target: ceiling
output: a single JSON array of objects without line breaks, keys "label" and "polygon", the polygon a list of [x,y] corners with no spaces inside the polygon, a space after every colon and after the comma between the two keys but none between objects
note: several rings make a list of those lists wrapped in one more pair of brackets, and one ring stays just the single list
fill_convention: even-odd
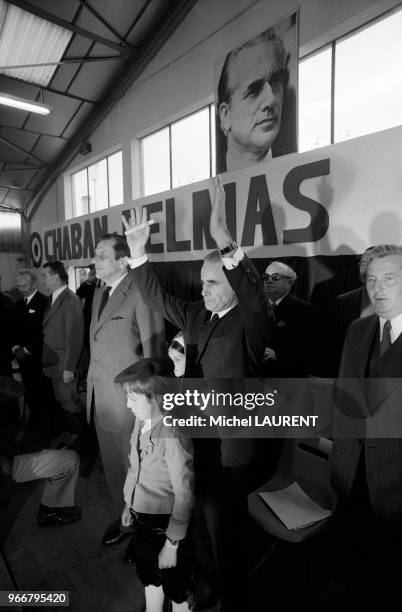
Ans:
[{"label": "ceiling", "polygon": [[[51,115],[43,116],[0,105],[0,210],[19,210],[29,220],[56,179],[76,155],[81,144],[88,139],[114,105],[129,88],[191,9],[196,0],[29,0],[0,0],[0,92],[41,102],[52,107]],[[22,50],[23,45],[28,49],[28,61]],[[29,29],[33,21],[40,29]],[[13,41],[17,50],[10,49]]]}]

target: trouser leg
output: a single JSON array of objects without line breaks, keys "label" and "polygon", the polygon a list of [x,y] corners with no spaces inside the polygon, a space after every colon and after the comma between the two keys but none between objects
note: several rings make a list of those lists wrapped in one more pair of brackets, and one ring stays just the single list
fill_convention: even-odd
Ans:
[{"label": "trouser leg", "polygon": [[109,491],[116,507],[116,511],[120,513],[123,505],[123,488],[129,465],[130,441],[130,436],[131,432],[112,432],[103,430],[99,424],[95,415],[95,424],[104,471]]},{"label": "trouser leg", "polygon": [[15,482],[25,482],[40,479],[47,479],[42,494],[41,503],[49,507],[57,507],[74,506],[79,469],[79,457],[75,451],[69,450],[44,450],[40,452],[22,455],[14,456],[12,467],[12,476]]}]

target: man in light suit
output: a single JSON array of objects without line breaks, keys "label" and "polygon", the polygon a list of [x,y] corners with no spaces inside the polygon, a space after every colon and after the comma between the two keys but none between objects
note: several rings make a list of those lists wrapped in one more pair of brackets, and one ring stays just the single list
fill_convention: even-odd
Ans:
[{"label": "man in light suit", "polygon": [[[129,464],[130,436],[133,429],[133,418],[127,407],[127,399],[120,386],[113,382],[116,375],[143,357],[165,356],[167,352],[163,320],[142,298],[133,278],[133,273],[127,271],[127,259],[129,251],[125,237],[116,234],[104,234],[96,246],[94,262],[97,278],[106,284],[96,289],[93,302],[90,330],[90,347],[91,357],[87,382],[87,407],[88,419],[95,424],[101,454],[108,487],[116,508],[116,514],[121,515],[123,500],[122,491]],[[122,541],[118,526],[107,531],[103,539],[103,545],[110,545]]]},{"label": "man in light suit", "polygon": [[[22,297],[13,304],[11,311],[11,327],[10,332],[13,356],[18,360],[21,376],[25,391],[25,399],[28,405],[30,413],[29,426],[48,426],[50,403],[52,397],[51,386],[48,379],[43,375],[42,366],[43,333],[42,324],[45,311],[48,304],[48,298],[37,290],[37,275],[32,269],[20,269],[17,274],[16,283]],[[50,394],[48,389],[44,392],[44,387],[50,386]]]},{"label": "man in light suit", "polygon": [[75,379],[75,371],[82,351],[84,328],[82,310],[80,300],[67,286],[68,278],[64,265],[59,261],[44,264],[44,279],[46,287],[52,295],[43,319],[43,330],[44,338],[42,363],[44,375],[51,379],[56,398],[60,403],[62,411],[62,421],[67,430],[85,439],[86,435],[81,416],[81,408],[78,401]]},{"label": "man in light suit", "polygon": [[[391,610],[391,591],[399,584],[401,568],[400,549],[402,540],[402,247],[391,245],[379,245],[371,250],[367,258],[366,288],[376,314],[353,321],[348,330],[342,355],[338,387],[336,395],[338,412],[335,416],[335,437],[333,445],[333,483],[344,505],[344,529],[353,534],[352,552],[358,546],[367,546],[365,557],[370,565],[367,571],[374,572],[375,577],[370,585],[375,591],[367,593],[369,603],[377,597],[387,610]],[[360,529],[361,537],[356,544],[356,535]],[[384,600],[388,595],[390,599],[388,607]]]},{"label": "man in light suit", "polygon": [[[131,226],[124,220],[131,252],[130,264],[135,281],[146,303],[153,306],[163,317],[182,330],[186,347],[186,363],[185,376],[194,378],[233,379],[228,385],[236,383],[236,378],[259,375],[265,348],[272,342],[272,322],[269,316],[261,281],[253,264],[233,240],[226,225],[225,194],[221,181],[218,177],[215,182],[215,196],[211,214],[210,233],[219,249],[206,255],[201,271],[202,300],[186,302],[164,292],[145,253],[145,247],[150,231],[145,212],[135,209]],[[208,585],[220,589],[222,612],[245,610],[245,540],[243,530],[247,522],[246,487],[253,487],[252,480],[256,475],[259,446],[254,439],[228,439],[223,437],[216,446],[205,444],[216,440],[201,440],[196,451],[196,476],[199,504],[202,508],[208,531],[213,555],[206,564],[212,572],[216,569],[215,584]],[[200,524],[197,520],[194,530],[199,538]],[[264,465],[269,467],[269,456],[265,454]],[[199,567],[206,579],[206,567]]]}]

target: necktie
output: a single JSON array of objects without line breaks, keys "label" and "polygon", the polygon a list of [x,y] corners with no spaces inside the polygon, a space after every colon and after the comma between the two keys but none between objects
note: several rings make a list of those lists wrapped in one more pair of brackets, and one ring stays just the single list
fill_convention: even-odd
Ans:
[{"label": "necktie", "polygon": [[24,297],[24,302],[26,307],[28,305],[28,301],[27,297]]},{"label": "necktie", "polygon": [[390,347],[392,343],[391,340],[391,330],[392,328],[391,323],[388,319],[384,324],[383,331],[380,346],[380,356],[381,358]]},{"label": "necktie", "polygon": [[213,324],[219,320],[219,317],[217,313],[214,313],[211,318],[209,322],[211,324]]},{"label": "necktie", "polygon": [[102,295],[98,310],[98,320],[99,320],[104,309],[108,301],[111,288],[110,286],[106,286]]},{"label": "necktie", "polygon": [[276,303],[274,302],[270,303],[272,311],[274,321],[276,324],[278,317],[278,307]]}]

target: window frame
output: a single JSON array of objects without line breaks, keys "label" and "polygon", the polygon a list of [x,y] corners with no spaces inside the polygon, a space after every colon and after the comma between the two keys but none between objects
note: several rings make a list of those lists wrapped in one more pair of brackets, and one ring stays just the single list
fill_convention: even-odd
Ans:
[{"label": "window frame", "polygon": [[[92,159],[90,163],[83,164],[72,169],[68,174],[68,185],[65,183],[65,201],[69,203],[69,210],[65,205],[65,213],[66,220],[80,217],[85,215],[92,214],[124,204],[124,176],[123,149],[120,145],[118,148],[115,148]],[[107,203],[107,207],[99,210],[90,211],[89,197],[90,199],[89,176],[89,168],[103,161],[106,160]],[[118,204],[110,205],[110,184],[109,159],[118,153],[121,153],[122,187],[122,193],[123,201]],[[77,215],[73,182],[73,177],[84,170],[86,171],[86,182],[88,203],[87,204],[87,211]]]},{"label": "window frame", "polygon": [[209,178],[215,176],[216,169],[212,168],[213,163],[212,142],[212,121],[215,103],[214,99],[197,107],[183,115],[175,117],[175,119],[168,122],[151,131],[145,133],[138,137],[139,144],[140,166],[140,197],[147,197],[153,195],[153,193],[145,194],[144,175],[143,141],[147,138],[165,129],[168,129],[169,147],[169,185],[168,190],[174,189],[173,184],[172,146],[172,126],[177,123],[181,122],[194,115],[208,108],[209,142],[209,148],[208,152],[209,158]]},{"label": "window frame", "polygon": [[[327,41],[318,47],[302,56],[299,57],[299,64],[327,48],[331,48],[331,56],[330,97],[330,142],[328,146],[344,141],[339,140],[335,141],[335,106],[336,86],[335,82],[336,62],[336,47],[338,43],[354,35],[363,30],[373,26],[377,22],[379,22],[397,13],[402,10],[400,4],[385,11],[379,15],[375,16],[363,23],[354,27],[346,33]],[[310,151],[315,149],[309,149]]]}]

